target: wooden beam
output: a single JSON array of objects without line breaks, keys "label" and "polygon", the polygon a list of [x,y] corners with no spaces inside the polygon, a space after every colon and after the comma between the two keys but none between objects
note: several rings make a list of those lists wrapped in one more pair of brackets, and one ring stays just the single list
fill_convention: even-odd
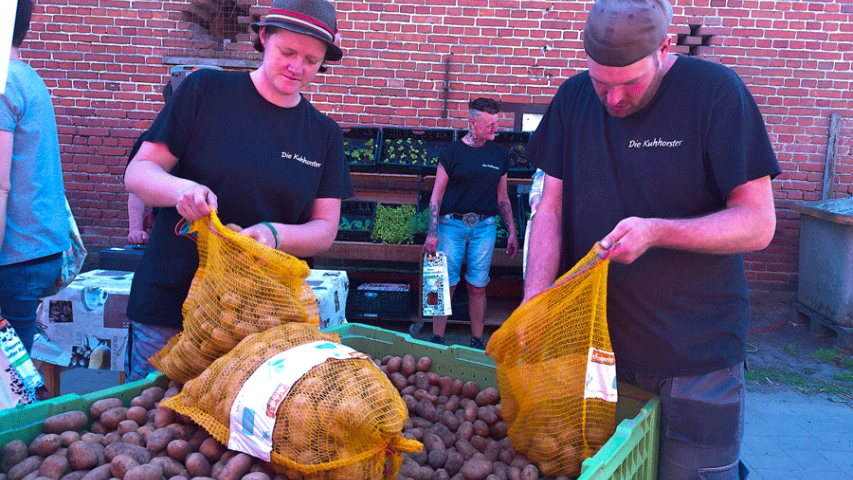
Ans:
[{"label": "wooden beam", "polygon": [[832,197],[835,173],[835,166],[839,139],[840,121],[840,115],[837,113],[832,113],[830,117],[829,137],[828,139],[823,185],[822,200],[826,200]]}]

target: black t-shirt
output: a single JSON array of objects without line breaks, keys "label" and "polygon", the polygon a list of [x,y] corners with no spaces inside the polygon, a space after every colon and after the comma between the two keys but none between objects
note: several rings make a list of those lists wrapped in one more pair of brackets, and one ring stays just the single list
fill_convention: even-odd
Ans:
[{"label": "black t-shirt", "polygon": [[[623,218],[685,218],[709,214],[725,208],[727,195],[737,186],[780,171],[759,109],[743,82],[727,67],[686,57],[678,57],[648,107],[626,118],[610,117],[594,90],[587,71],[574,76],[562,84],[525,150],[525,156],[548,174],[563,180],[563,248],[560,271],[566,272]],[[743,362],[749,313],[748,290],[742,255],[712,255],[656,248],[647,252],[630,265],[611,263],[608,284],[608,320],[618,368],[631,372],[663,376],[698,375]]]},{"label": "black t-shirt", "polygon": [[488,141],[481,147],[471,147],[459,140],[446,147],[440,154],[439,161],[450,177],[442,201],[440,214],[457,213],[475,213],[487,216],[493,216],[499,214],[497,195],[498,186],[503,175],[507,174],[508,166],[506,159],[507,153],[505,149],[493,141]]},{"label": "black t-shirt", "polygon": [[[224,224],[231,223],[246,227],[265,221],[302,225],[308,220],[315,198],[351,198],[354,193],[343,150],[343,134],[338,124],[317,110],[305,98],[294,108],[279,107],[269,102],[258,93],[248,73],[200,70],[187,77],[158,116],[146,134],[145,141],[165,143],[171,153],[180,159],[171,173],[209,187],[217,197],[219,218]],[[143,323],[180,328],[182,323],[181,308],[199,263],[196,243],[188,237],[176,235],[176,226],[182,217],[173,207],[159,209],[148,245],[135,273],[128,305],[128,318]]]}]

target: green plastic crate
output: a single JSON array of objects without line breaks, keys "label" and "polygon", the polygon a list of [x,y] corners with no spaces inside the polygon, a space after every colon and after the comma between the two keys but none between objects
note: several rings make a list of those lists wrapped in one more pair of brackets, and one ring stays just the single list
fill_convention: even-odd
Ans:
[{"label": "green plastic crate", "polygon": [[[602,480],[606,479],[625,480],[655,480],[657,469],[658,436],[660,404],[658,397],[651,397],[632,386],[619,384],[620,399],[616,411],[617,427],[615,433],[596,455],[583,461],[579,480]],[[481,388],[489,386],[498,387],[494,359],[479,350],[461,346],[441,346],[413,338],[409,335],[361,324],[349,323],[338,325],[325,331],[338,333],[342,343],[375,358],[381,358],[386,355],[402,356],[409,352],[416,358],[426,355],[432,359],[432,370],[440,374],[477,382]]]},{"label": "green plastic crate", "polygon": [[151,374],[145,379],[83,395],[69,394],[33,404],[12,408],[0,411],[0,446],[4,445],[11,440],[20,439],[28,443],[42,432],[42,426],[44,419],[63,412],[75,410],[80,410],[88,413],[90,406],[96,401],[103,399],[116,397],[121,399],[125,406],[129,406],[132,399],[149,387],[158,386],[166,389],[169,380],[161,373]]}]

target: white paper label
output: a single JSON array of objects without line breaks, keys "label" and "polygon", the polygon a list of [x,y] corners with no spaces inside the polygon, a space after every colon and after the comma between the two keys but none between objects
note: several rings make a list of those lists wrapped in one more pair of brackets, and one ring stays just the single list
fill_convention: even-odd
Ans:
[{"label": "white paper label", "polygon": [[330,359],[368,358],[366,355],[349,347],[328,341],[317,341],[295,347],[275,355],[263,363],[244,383],[232,406],[230,416],[230,433],[227,447],[232,450],[243,452],[269,462],[272,446],[272,436],[277,410],[295,383],[312,368]]},{"label": "white paper label", "polygon": [[587,365],[587,373],[584,394],[585,399],[595,398],[614,403],[617,401],[617,387],[616,378],[615,357],[614,353],[590,347]]}]

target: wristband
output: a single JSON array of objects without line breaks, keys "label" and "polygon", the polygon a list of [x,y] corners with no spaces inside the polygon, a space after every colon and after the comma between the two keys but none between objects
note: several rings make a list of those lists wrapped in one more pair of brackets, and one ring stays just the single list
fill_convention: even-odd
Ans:
[{"label": "wristband", "polygon": [[279,245],[279,242],[276,230],[269,222],[263,221],[265,222],[260,222],[264,225],[268,227],[271,231],[275,241],[275,245],[274,248],[277,249]]}]

